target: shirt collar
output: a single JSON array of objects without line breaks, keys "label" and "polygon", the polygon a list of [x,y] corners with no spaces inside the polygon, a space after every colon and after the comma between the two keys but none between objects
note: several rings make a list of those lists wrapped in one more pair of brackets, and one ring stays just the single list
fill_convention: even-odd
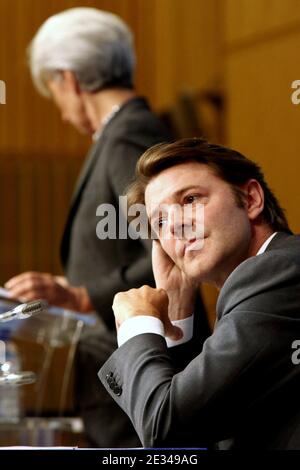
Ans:
[{"label": "shirt collar", "polygon": [[111,109],[111,110],[101,121],[100,126],[100,130],[93,133],[92,138],[94,142],[98,140],[102,133],[104,129],[104,128],[108,123],[115,115],[120,109],[122,107],[119,105],[114,105]]},{"label": "shirt collar", "polygon": [[274,237],[277,233],[278,232],[274,232],[263,244],[260,248],[256,254],[257,255],[261,254],[265,252],[269,244]]}]

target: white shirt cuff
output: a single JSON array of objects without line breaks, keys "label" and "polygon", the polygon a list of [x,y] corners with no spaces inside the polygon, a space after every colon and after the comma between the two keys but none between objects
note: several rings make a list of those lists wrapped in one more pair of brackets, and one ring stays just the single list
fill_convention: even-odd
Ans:
[{"label": "white shirt cuff", "polygon": [[[164,326],[161,320],[152,316],[140,315],[138,316],[132,317],[124,321],[118,329],[118,347],[122,346],[127,341],[137,335],[147,333],[154,333],[164,337],[165,335]],[[181,328],[183,332],[183,337],[176,341],[166,338],[167,346],[172,347],[189,341],[193,335],[193,321],[194,315],[191,315],[184,319],[174,321],[171,323]]]},{"label": "white shirt cuff", "polygon": [[191,340],[193,336],[193,324],[194,316],[193,314],[184,319],[171,321],[173,322],[171,323],[176,326],[180,327],[183,332],[183,335],[181,339],[177,340],[173,340],[167,337],[166,338],[167,345],[169,348],[175,346],[185,343]]}]

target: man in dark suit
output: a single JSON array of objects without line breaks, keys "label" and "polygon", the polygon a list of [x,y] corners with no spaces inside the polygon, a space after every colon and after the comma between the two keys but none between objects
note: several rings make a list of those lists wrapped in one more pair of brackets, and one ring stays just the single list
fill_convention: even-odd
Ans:
[{"label": "man in dark suit", "polygon": [[[283,211],[266,183],[259,167],[236,151],[198,139],[188,139],[169,144],[159,145],[147,151],[139,161],[136,182],[128,194],[132,202],[145,202],[150,223],[158,237],[153,246],[153,267],[157,289],[146,286],[117,294],[113,305],[118,331],[119,347],[99,372],[99,377],[109,392],[131,419],[144,445],[148,447],[203,447],[241,449],[300,449],[300,412],[299,399],[300,369],[297,361],[292,360],[294,343],[300,336],[300,237],[291,234]],[[189,346],[190,333],[187,328],[196,287],[201,282],[215,283],[220,290],[217,307],[217,320],[213,334],[205,341],[201,354],[195,354]],[[181,211],[183,218],[174,217],[175,209]],[[168,349],[165,336],[174,342]],[[183,356],[184,363],[179,364],[178,359]],[[203,210],[197,219],[198,207]],[[191,210],[187,216],[185,211],[188,206]]]},{"label": "man in dark suit", "polygon": [[63,119],[71,123],[79,132],[92,134],[94,142],[81,171],[72,200],[61,247],[61,257],[65,272],[65,277],[42,273],[29,272],[21,274],[8,281],[6,285],[12,296],[27,300],[44,297],[49,303],[82,312],[96,311],[99,315],[99,325],[96,330],[85,334],[80,341],[77,357],[77,375],[76,396],[84,422],[90,445],[101,447],[135,446],[140,443],[129,420],[104,390],[100,390],[97,375],[100,366],[117,346],[115,335],[113,312],[111,308],[114,295],[120,291],[146,283],[153,284],[150,244],[140,239],[121,238],[117,235],[105,238],[97,233],[97,225],[101,219],[97,208],[105,204],[111,205],[118,215],[119,207],[118,199],[133,178],[137,160],[144,151],[156,143],[169,140],[170,136],[144,100],[136,95],[133,85],[134,64],[135,60],[131,31],[120,18],[112,14],[90,8],[74,8],[53,16],[43,24],[32,41],[29,53],[31,73],[35,84],[41,93],[52,98],[60,110]]}]

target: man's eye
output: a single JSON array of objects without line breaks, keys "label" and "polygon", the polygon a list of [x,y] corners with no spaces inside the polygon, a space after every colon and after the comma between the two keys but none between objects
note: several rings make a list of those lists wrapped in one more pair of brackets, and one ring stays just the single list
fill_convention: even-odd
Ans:
[{"label": "man's eye", "polygon": [[185,197],[185,201],[184,202],[188,204],[192,203],[199,199],[199,195],[189,195]]},{"label": "man's eye", "polygon": [[159,234],[162,229],[162,228],[167,220],[166,218],[158,218],[152,225],[153,229],[156,234]]},{"label": "man's eye", "polygon": [[163,218],[161,218],[159,219],[157,224],[158,228],[162,228],[162,226],[166,223],[167,219]]}]

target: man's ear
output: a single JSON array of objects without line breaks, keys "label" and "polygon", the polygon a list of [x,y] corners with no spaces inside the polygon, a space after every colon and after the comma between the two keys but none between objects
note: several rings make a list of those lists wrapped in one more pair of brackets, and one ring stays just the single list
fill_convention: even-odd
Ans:
[{"label": "man's ear", "polygon": [[74,93],[79,95],[81,92],[78,82],[75,75],[72,71],[68,70],[63,70],[62,73],[64,84],[67,90],[71,91]]},{"label": "man's ear", "polygon": [[249,220],[255,220],[262,212],[264,208],[264,193],[262,188],[259,182],[254,179],[250,179],[244,186],[243,184],[243,189],[245,197],[245,207],[248,213]]}]

